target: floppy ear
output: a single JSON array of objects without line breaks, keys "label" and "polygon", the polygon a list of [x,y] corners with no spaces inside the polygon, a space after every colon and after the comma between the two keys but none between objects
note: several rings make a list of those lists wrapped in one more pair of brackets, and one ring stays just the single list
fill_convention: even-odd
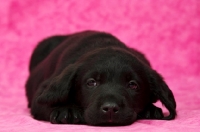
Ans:
[{"label": "floppy ear", "polygon": [[152,103],[156,102],[159,99],[164,105],[168,110],[170,114],[166,117],[162,118],[165,120],[170,120],[175,118],[176,114],[176,103],[172,92],[164,81],[162,77],[155,71],[154,70],[151,72],[150,79],[150,88],[152,92],[153,96],[152,94]]},{"label": "floppy ear", "polygon": [[52,105],[58,103],[66,102],[70,90],[73,85],[73,80],[75,75],[78,68],[77,64],[72,64],[65,68],[59,75],[52,77],[43,83],[42,84],[39,89],[39,91],[36,97],[37,102],[41,104],[45,104]]}]

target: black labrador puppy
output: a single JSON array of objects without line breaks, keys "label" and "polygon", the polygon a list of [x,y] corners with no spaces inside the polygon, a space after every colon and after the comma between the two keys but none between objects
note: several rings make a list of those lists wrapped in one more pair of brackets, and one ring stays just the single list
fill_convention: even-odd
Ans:
[{"label": "black labrador puppy", "polygon": [[[49,121],[56,124],[78,124],[101,125],[127,125],[132,123],[138,119],[153,119],[170,120],[175,118],[176,114],[176,104],[173,94],[161,77],[156,71],[151,68],[150,64],[143,54],[134,49],[129,48],[119,40],[110,34],[102,32],[92,31],[85,31],[83,32],[77,33],[65,36],[54,36],[41,41],[34,51],[31,58],[29,70],[30,70],[30,75],[26,84],[26,93],[28,100],[28,105],[31,109],[31,113],[35,119]],[[154,105],[153,104],[159,99],[169,111],[169,115],[164,117],[162,110]]]}]

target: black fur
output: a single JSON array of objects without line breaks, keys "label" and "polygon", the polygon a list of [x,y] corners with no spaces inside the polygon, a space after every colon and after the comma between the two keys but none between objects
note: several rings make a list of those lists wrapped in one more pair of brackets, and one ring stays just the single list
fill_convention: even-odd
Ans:
[{"label": "black fur", "polygon": [[[86,31],[66,36],[54,36],[46,39],[39,43],[32,55],[29,68],[30,74],[26,84],[26,93],[31,113],[35,119],[49,121],[52,123],[71,124],[107,125],[127,125],[132,123],[137,119],[157,119],[170,120],[175,118],[176,114],[176,104],[172,92],[159,74],[151,68],[150,64],[144,55],[134,49],[129,48],[116,38],[110,34],[96,31]],[[161,109],[153,105],[159,99],[169,111],[169,116],[164,117]]]}]

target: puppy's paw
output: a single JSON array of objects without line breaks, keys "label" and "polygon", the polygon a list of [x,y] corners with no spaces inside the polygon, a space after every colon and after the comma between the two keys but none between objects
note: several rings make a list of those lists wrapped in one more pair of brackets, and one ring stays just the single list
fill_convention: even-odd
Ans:
[{"label": "puppy's paw", "polygon": [[83,122],[82,114],[81,110],[76,108],[63,107],[59,107],[57,108],[56,108],[51,112],[50,117],[50,122],[53,124],[78,124],[82,122]]},{"label": "puppy's paw", "polygon": [[157,119],[161,119],[165,116],[164,115],[161,108],[156,108],[154,111],[154,118]]},{"label": "puppy's paw", "polygon": [[164,116],[161,108],[155,107],[155,108],[148,111],[147,111],[146,115],[146,119],[162,119]]},{"label": "puppy's paw", "polygon": [[153,105],[151,105],[145,110],[138,115],[138,118],[141,119],[161,119],[165,116],[163,114],[162,109],[157,107],[152,104]]}]

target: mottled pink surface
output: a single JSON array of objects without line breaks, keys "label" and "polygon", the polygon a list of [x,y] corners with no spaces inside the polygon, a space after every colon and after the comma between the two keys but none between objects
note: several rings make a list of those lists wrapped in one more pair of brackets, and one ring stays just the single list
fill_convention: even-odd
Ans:
[{"label": "mottled pink surface", "polygon": [[[1,0],[0,3],[0,132],[14,131],[18,132],[41,131],[68,132],[72,131],[81,132],[120,132],[124,131],[129,132],[141,131],[156,132],[195,132],[200,131],[200,38],[200,4],[199,0],[75,0]],[[178,115],[176,119],[171,121],[143,120],[138,121],[129,126],[121,127],[94,127],[82,125],[53,125],[47,122],[36,121],[30,116],[25,95],[24,86],[28,73],[28,64],[30,55],[38,41],[47,36],[58,34],[72,33],[78,31],[86,30],[91,29],[105,31],[112,33],[129,46],[134,47],[146,54],[147,58],[151,61],[153,68],[162,74],[171,89],[174,93],[177,101],[177,107]]]}]

